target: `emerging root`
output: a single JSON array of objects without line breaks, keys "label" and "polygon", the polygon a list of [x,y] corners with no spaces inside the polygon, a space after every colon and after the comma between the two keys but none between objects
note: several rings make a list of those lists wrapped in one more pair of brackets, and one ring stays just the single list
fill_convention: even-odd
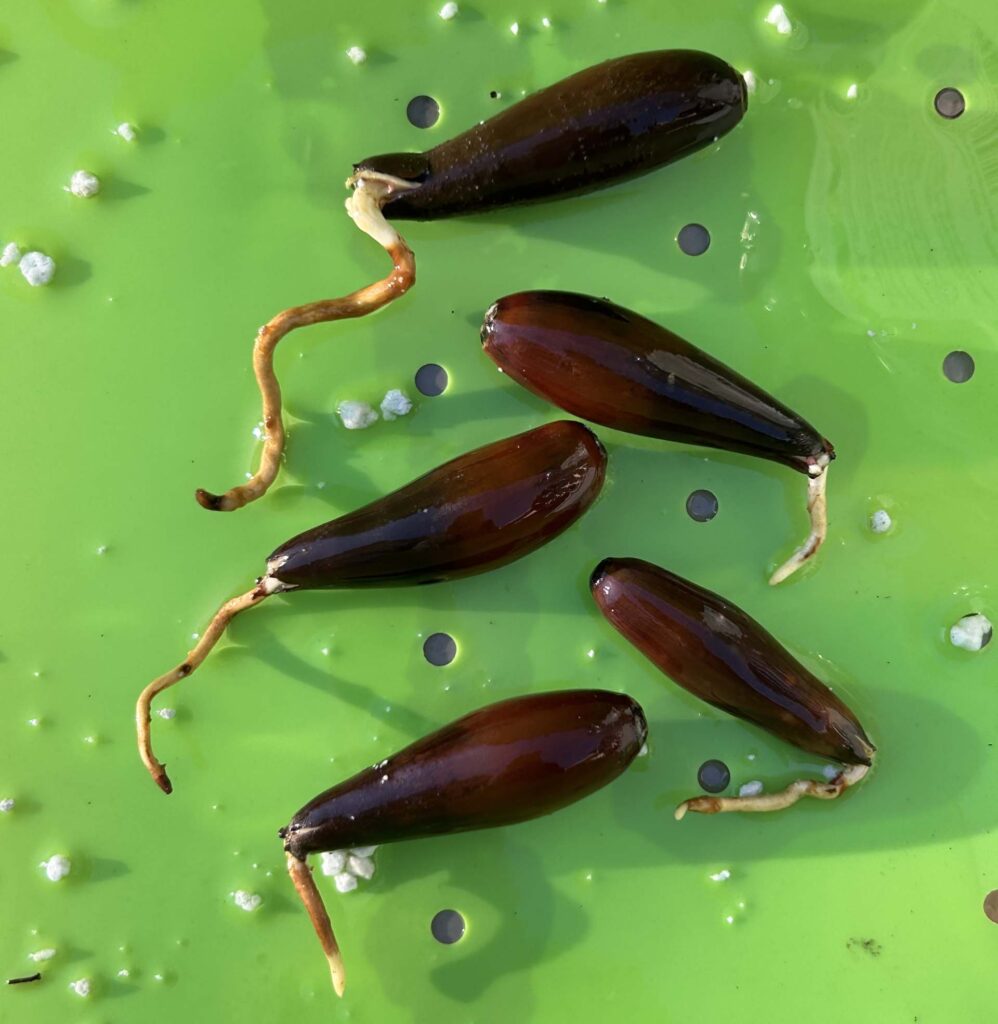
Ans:
[{"label": "emerging root", "polygon": [[808,498],[807,507],[811,522],[811,530],[804,543],[796,549],[789,559],[776,569],[768,581],[770,585],[779,584],[788,578],[816,553],[824,541],[827,533],[827,512],[826,487],[828,468],[827,462],[818,469],[808,480]]},{"label": "emerging root", "polygon": [[278,473],[285,443],[285,432],[281,416],[281,391],[273,366],[274,349],[283,337],[298,327],[362,316],[372,313],[404,294],[415,283],[415,263],[413,254],[404,239],[384,217],[382,207],[393,194],[419,186],[387,175],[364,172],[346,182],[356,190],[346,202],[348,212],[357,225],[386,249],[393,261],[392,272],[383,279],[343,297],[318,301],[284,310],[259,329],[253,349],[253,368],[262,398],[262,415],[265,438],[259,468],[252,478],[220,495],[198,489],[194,495],[201,506],[209,510],[228,511],[238,509],[262,496],[270,487]]},{"label": "emerging root", "polygon": [[345,986],[345,973],[341,954],[326,910],[320,894],[315,885],[311,870],[307,864],[290,853],[286,853],[288,871],[299,895],[307,911],[328,962],[333,988],[339,997],[343,997]]},{"label": "emerging root", "polygon": [[686,800],[677,807],[674,813],[676,820],[681,820],[688,811],[707,814],[730,812],[764,812],[780,810],[792,805],[805,796],[826,800],[836,799],[848,788],[860,782],[871,769],[866,765],[846,766],[835,778],[826,783],[809,780],[797,780],[779,792],[732,798],[718,797],[699,797]]},{"label": "emerging root", "polygon": [[167,794],[172,793],[172,784],[163,765],[152,753],[150,730],[151,715],[150,710],[152,700],[161,692],[187,677],[201,664],[220,638],[228,624],[237,614],[263,600],[281,587],[276,580],[266,577],[250,591],[226,602],[217,612],[195,646],[180,665],[154,680],[143,689],[136,704],[136,724],[138,747],[141,759],[155,782]]}]

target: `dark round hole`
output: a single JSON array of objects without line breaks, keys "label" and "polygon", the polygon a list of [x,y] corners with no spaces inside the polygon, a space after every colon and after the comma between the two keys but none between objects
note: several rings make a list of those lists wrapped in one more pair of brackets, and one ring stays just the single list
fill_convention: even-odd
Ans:
[{"label": "dark round hole", "polygon": [[698,782],[702,789],[710,793],[718,793],[727,788],[730,782],[730,771],[728,767],[723,761],[713,759],[703,762],[697,773]]},{"label": "dark round hole", "polygon": [[714,518],[718,511],[718,501],[716,497],[710,490],[698,489],[690,494],[686,503],[686,509],[689,516],[697,522],[706,522]]},{"label": "dark round hole", "polygon": [[434,397],[438,396],[446,390],[449,380],[447,372],[441,365],[429,363],[420,367],[416,372],[414,379],[417,389],[425,396]]},{"label": "dark round hole", "polygon": [[960,116],[965,110],[965,100],[960,90],[950,87],[939,90],[934,99],[934,105],[937,112],[943,117],[949,119],[954,119]]},{"label": "dark round hole", "polygon": [[945,358],[943,364],[943,371],[948,380],[955,383],[964,383],[971,379],[975,370],[975,363],[969,353],[957,350],[949,353]]},{"label": "dark round hole", "polygon": [[496,90],[491,90],[489,94],[491,99],[495,99],[499,98],[499,92]]},{"label": "dark round hole", "polygon": [[460,940],[464,935],[466,928],[466,923],[460,912],[452,909],[445,909],[436,913],[432,919],[430,927],[433,937],[439,942],[445,944],[451,944]]},{"label": "dark round hole", "polygon": [[995,923],[998,923],[998,890],[993,890],[987,894],[984,900],[983,905],[984,912],[988,919]]},{"label": "dark round hole", "polygon": [[440,115],[439,103],[432,97],[425,95],[419,95],[412,98],[407,105],[406,112],[409,121],[413,126],[421,128],[429,128],[436,124]]},{"label": "dark round hole", "polygon": [[677,242],[682,252],[688,255],[697,256],[706,252],[710,245],[711,239],[709,231],[702,225],[697,223],[690,223],[681,228],[677,237]]},{"label": "dark round hole", "polygon": [[423,652],[426,659],[430,664],[437,666],[449,665],[456,658],[457,648],[456,642],[448,633],[433,633],[424,641]]}]

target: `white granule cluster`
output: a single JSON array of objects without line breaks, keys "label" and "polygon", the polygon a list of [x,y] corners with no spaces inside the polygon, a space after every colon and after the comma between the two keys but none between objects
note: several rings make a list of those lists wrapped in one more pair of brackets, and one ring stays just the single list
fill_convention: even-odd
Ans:
[{"label": "white granule cluster", "polygon": [[458,4],[452,0],[449,2],[445,3],[439,12],[439,17],[444,20],[451,20],[457,16],[459,9]]},{"label": "white granule cluster", "polygon": [[378,413],[368,404],[364,402],[346,400],[338,403],[336,411],[346,429],[354,430],[367,428],[378,420]]},{"label": "white granule cluster", "polygon": [[29,954],[27,958],[37,963],[38,962],[46,961],[53,958],[56,954],[56,949],[52,948],[45,948]]},{"label": "white granule cluster", "polygon": [[33,286],[47,285],[51,281],[56,269],[56,265],[53,259],[45,254],[37,251],[32,251],[23,255],[19,262],[19,268],[22,274],[29,284]]},{"label": "white granule cluster", "polygon": [[237,890],[231,894],[235,905],[244,911],[249,912],[257,910],[260,906],[262,902],[262,897],[257,894],[248,892],[243,890]]},{"label": "white granule cluster", "polygon": [[137,129],[132,123],[124,122],[117,126],[114,132],[121,138],[128,142],[134,142],[137,136]]},{"label": "white granule cluster", "polygon": [[878,509],[871,514],[869,521],[869,526],[872,532],[879,534],[887,532],[892,527],[892,519],[889,513],[883,509]]},{"label": "white granule cluster", "polygon": [[387,422],[406,415],[412,410],[413,404],[405,393],[398,389],[390,389],[385,395],[380,405],[382,416]]},{"label": "white granule cluster", "polygon": [[321,870],[324,875],[332,878],[339,893],[347,893],[357,888],[359,877],[369,881],[375,872],[375,865],[372,858],[377,846],[367,846],[345,850],[325,852],[321,854]]},{"label": "white granule cluster", "polygon": [[16,243],[10,242],[5,245],[0,255],[0,267],[6,267],[18,263],[22,255],[20,248]]},{"label": "white granule cluster", "polygon": [[780,35],[787,35],[791,34],[793,27],[791,22],[782,4],[776,3],[770,10],[765,19],[766,23],[774,27]]},{"label": "white granule cluster", "polygon": [[69,983],[69,988],[79,996],[85,998],[90,995],[91,987],[90,979],[82,978]]},{"label": "white granule cluster", "polygon": [[367,54],[365,50],[358,46],[351,46],[346,52],[347,57],[353,64],[358,65],[364,63],[367,59]]},{"label": "white granule cluster", "polygon": [[89,198],[97,195],[101,187],[100,179],[91,172],[84,170],[78,170],[72,175],[68,189],[73,195],[83,198]]},{"label": "white granule cluster", "polygon": [[726,881],[730,878],[731,874],[730,870],[726,869],[723,869],[715,873],[712,873],[709,877],[716,882]]},{"label": "white granule cluster", "polygon": [[955,646],[967,651],[974,652],[979,651],[990,642],[993,632],[992,623],[985,615],[978,613],[963,616],[950,630],[950,642]]},{"label": "white granule cluster", "polygon": [[763,783],[758,780],[752,780],[742,785],[739,790],[739,796],[748,797],[757,796],[763,792]]},{"label": "white granule cluster", "polygon": [[71,869],[71,863],[69,859],[62,855],[54,855],[46,861],[41,862],[40,866],[45,869],[46,874],[49,879],[54,882],[60,881],[70,873]]},{"label": "white granule cluster", "polygon": [[519,26],[518,22],[515,22],[510,25],[510,30],[512,34],[517,35],[519,34]]},{"label": "white granule cluster", "polygon": [[173,708],[162,708],[157,710],[157,713],[160,717],[167,720],[173,719],[176,715],[176,710]]},{"label": "white granule cluster", "polygon": [[15,800],[12,798],[6,798],[4,799],[0,799],[0,813],[8,813],[15,809]]}]

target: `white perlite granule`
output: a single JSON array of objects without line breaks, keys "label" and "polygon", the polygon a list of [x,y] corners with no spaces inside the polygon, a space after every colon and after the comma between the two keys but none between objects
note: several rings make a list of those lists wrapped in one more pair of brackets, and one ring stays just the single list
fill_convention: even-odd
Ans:
[{"label": "white perlite granule", "polygon": [[29,284],[33,286],[47,285],[53,277],[56,267],[54,260],[43,253],[36,251],[32,251],[23,255],[19,262],[19,268],[22,274]]},{"label": "white perlite granule", "polygon": [[967,651],[974,652],[979,651],[990,642],[993,632],[992,623],[987,617],[979,613],[964,616],[950,628],[950,642],[955,646]]},{"label": "white perlite granule", "polygon": [[398,389],[391,389],[385,395],[380,405],[382,416],[387,421],[392,421],[398,417],[407,415],[411,410],[413,406],[411,401],[405,393]]},{"label": "white perlite granule", "polygon": [[6,798],[4,799],[0,799],[0,813],[8,813],[15,808],[15,800],[12,798]]},{"label": "white perlite granule", "polygon": [[375,865],[372,857],[378,846],[367,846],[345,850],[325,852],[321,854],[321,870],[324,875],[333,877],[335,886],[340,893],[347,893],[357,888],[358,878],[370,880],[375,872]]},{"label": "white perlite granule", "polygon": [[763,783],[758,780],[753,780],[742,785],[739,790],[739,796],[757,796],[763,792]]},{"label": "white perlite granule", "polygon": [[439,17],[444,20],[451,20],[458,14],[459,8],[457,3],[450,0],[450,2],[445,3],[439,12]]},{"label": "white perlite granule", "polygon": [[157,713],[160,717],[167,720],[173,719],[176,715],[176,710],[173,708],[162,708],[157,710]]},{"label": "white perlite granule", "polygon": [[332,877],[340,873],[344,870],[347,855],[345,851],[332,851],[321,853],[321,870],[324,875]]},{"label": "white perlite granule", "polygon": [[16,243],[11,242],[5,245],[0,256],[0,267],[6,267],[17,263],[20,261],[22,254],[20,249]]},{"label": "white perlite granule", "polygon": [[337,891],[344,894],[356,889],[358,884],[357,879],[354,875],[348,872],[341,872],[335,876],[334,880]]},{"label": "white perlite granule", "polygon": [[347,868],[349,872],[359,878],[370,880],[373,876],[375,869],[374,862],[368,857],[363,857],[352,854],[347,858]]},{"label": "white perlite granule", "polygon": [[358,46],[352,46],[345,52],[350,61],[356,65],[364,63],[367,59],[367,54],[365,50]]},{"label": "white perlite granule", "polygon": [[773,26],[780,35],[789,35],[792,31],[792,24],[782,4],[777,3],[770,10],[765,19],[766,23]]},{"label": "white perlite granule", "polygon": [[131,142],[135,141],[137,134],[137,129],[133,124],[126,122],[122,122],[113,132],[126,141]]},{"label": "white perlite granule", "polygon": [[69,983],[69,987],[77,995],[84,998],[90,996],[91,986],[90,979],[82,978]]},{"label": "white perlite granule", "polygon": [[83,198],[89,198],[96,195],[100,191],[101,183],[97,176],[87,170],[79,170],[73,173],[68,190],[74,195]]},{"label": "white perlite granule", "polygon": [[244,911],[249,912],[257,910],[262,903],[262,899],[258,894],[252,893],[242,890],[238,890],[231,894],[231,895],[236,906]]},{"label": "white perlite granule", "polygon": [[46,961],[53,958],[56,954],[56,949],[52,948],[45,948],[29,954],[27,958],[37,963],[38,962]]},{"label": "white perlite granule", "polygon": [[869,526],[872,532],[879,534],[887,532],[892,527],[892,519],[889,513],[883,509],[878,509],[871,514],[869,521]]},{"label": "white perlite granule", "polygon": [[710,875],[711,880],[717,882],[729,880],[731,874],[730,870],[726,869],[723,869]]},{"label": "white perlite granule", "polygon": [[367,428],[378,420],[378,413],[368,404],[364,402],[346,400],[338,403],[336,411],[346,429],[354,430]]},{"label": "white perlite granule", "polygon": [[47,876],[51,881],[55,882],[59,881],[68,875],[71,870],[71,863],[69,859],[62,855],[54,855],[46,861],[41,862],[40,866],[44,868]]}]

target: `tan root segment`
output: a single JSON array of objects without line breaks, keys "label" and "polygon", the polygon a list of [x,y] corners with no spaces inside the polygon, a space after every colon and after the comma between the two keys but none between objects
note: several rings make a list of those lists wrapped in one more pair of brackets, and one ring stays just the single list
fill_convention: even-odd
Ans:
[{"label": "tan root segment", "polygon": [[278,473],[285,443],[285,432],[281,414],[281,391],[273,366],[274,351],[279,341],[293,329],[314,324],[364,316],[374,312],[404,294],[415,283],[415,263],[413,254],[404,239],[384,218],[381,208],[392,194],[419,186],[391,176],[366,172],[347,180],[355,190],[346,203],[348,212],[358,226],[386,249],[393,261],[393,270],[384,279],[343,297],[318,301],[284,310],[259,329],[253,351],[253,367],[262,398],[262,415],[265,438],[259,468],[252,478],[218,496],[199,488],[195,495],[201,506],[209,510],[228,511],[238,509],[262,496],[270,487]]},{"label": "tan root segment", "polygon": [[811,530],[804,543],[796,549],[787,561],[777,568],[768,581],[770,585],[779,584],[796,572],[802,565],[816,553],[826,538],[827,530],[827,512],[826,487],[828,468],[827,463],[808,479],[808,500],[807,507],[811,522]]},{"label": "tan root segment", "polygon": [[779,792],[729,798],[721,797],[699,797],[686,800],[677,807],[674,813],[676,820],[681,820],[688,811],[707,814],[730,812],[764,812],[781,810],[792,805],[805,796],[825,800],[835,799],[847,789],[861,781],[870,770],[867,765],[846,766],[833,780],[824,783],[811,780],[797,780]]},{"label": "tan root segment", "polygon": [[143,689],[136,704],[136,724],[138,747],[141,759],[155,782],[167,794],[172,793],[172,784],[163,765],[152,753],[150,729],[151,702],[157,695],[192,674],[218,642],[229,622],[242,611],[258,603],[282,587],[277,581],[266,576],[251,590],[226,602],[217,612],[200,638],[180,665],[154,680]]},{"label": "tan root segment", "polygon": [[345,971],[339,947],[334,934],[328,914],[313,879],[312,872],[307,863],[294,857],[291,853],[286,853],[288,871],[299,895],[308,913],[327,960],[334,990],[338,996],[342,997],[345,989]]}]

